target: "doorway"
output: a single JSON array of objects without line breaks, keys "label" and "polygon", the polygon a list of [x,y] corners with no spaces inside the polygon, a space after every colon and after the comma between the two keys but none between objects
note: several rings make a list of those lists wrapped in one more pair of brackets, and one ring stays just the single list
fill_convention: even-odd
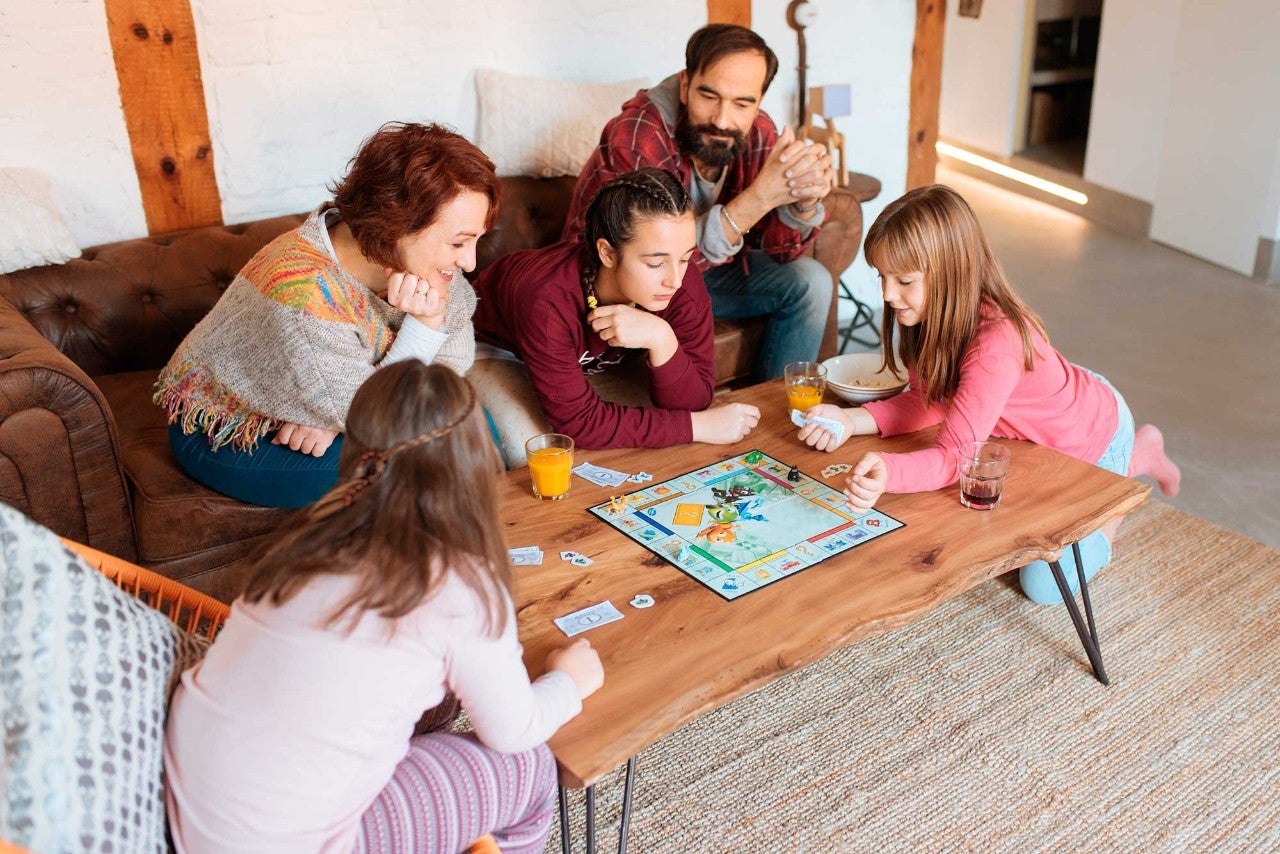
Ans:
[{"label": "doorway", "polygon": [[1020,156],[1079,176],[1083,175],[1101,20],[1103,0],[1033,0],[1034,19],[1028,23],[1030,66],[1026,78],[1024,131]]}]

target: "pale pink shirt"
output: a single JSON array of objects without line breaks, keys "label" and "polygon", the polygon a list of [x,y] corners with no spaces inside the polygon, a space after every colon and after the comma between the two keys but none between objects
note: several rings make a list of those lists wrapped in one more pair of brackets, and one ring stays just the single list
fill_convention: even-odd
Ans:
[{"label": "pale pink shirt", "polygon": [[902,493],[934,490],[958,481],[957,448],[964,443],[995,437],[1027,440],[1095,464],[1107,448],[1118,426],[1118,403],[1111,388],[1084,369],[1069,362],[1036,331],[1031,332],[1034,355],[1033,370],[1025,370],[1022,341],[1015,327],[1001,315],[985,317],[962,360],[960,380],[955,396],[947,405],[935,402],[926,409],[914,371],[909,375],[910,389],[887,400],[865,403],[864,408],[874,419],[881,436],[899,435],[941,424],[934,446],[909,453],[881,453],[888,471],[887,492]]},{"label": "pale pink shirt", "polygon": [[236,601],[229,620],[202,663],[184,673],[169,712],[165,749],[170,824],[178,851],[351,852],[361,816],[390,779],[397,764],[406,755],[413,728],[424,711],[440,703],[448,687],[458,696],[482,742],[500,752],[520,752],[541,744],[582,708],[575,682],[563,671],[552,671],[531,683],[523,663],[510,602],[505,630],[497,639],[485,636],[483,614],[476,596],[453,575],[428,602],[394,623],[366,613],[349,636],[321,622],[351,590],[350,576],[319,577],[283,606]]}]

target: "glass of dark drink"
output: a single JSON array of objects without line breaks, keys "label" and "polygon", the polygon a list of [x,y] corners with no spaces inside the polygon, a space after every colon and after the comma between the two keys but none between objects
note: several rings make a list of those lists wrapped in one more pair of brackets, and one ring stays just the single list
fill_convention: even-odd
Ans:
[{"label": "glass of dark drink", "polygon": [[960,491],[960,503],[967,508],[979,510],[989,510],[997,506],[1000,501],[1011,455],[1010,449],[993,441],[966,443],[958,449],[958,460]]}]

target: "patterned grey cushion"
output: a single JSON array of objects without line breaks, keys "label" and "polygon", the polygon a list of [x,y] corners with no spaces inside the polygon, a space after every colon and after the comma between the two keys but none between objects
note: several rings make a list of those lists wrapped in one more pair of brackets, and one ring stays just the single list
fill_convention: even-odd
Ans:
[{"label": "patterned grey cushion", "polygon": [[168,699],[181,671],[198,660],[206,645],[176,628],[167,618],[121,590],[63,546],[53,534],[6,505],[0,504],[0,707],[0,725],[3,729],[3,761],[0,765],[0,837],[36,852],[164,852],[167,846],[162,764],[164,725]]}]

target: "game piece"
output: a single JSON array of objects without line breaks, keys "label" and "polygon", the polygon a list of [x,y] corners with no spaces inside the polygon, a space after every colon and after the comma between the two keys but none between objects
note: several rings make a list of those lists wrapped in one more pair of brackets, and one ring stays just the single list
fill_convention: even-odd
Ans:
[{"label": "game piece", "polygon": [[628,603],[635,608],[640,609],[651,607],[654,603],[653,597],[647,594],[638,594]]},{"label": "game piece", "polygon": [[745,462],[750,465],[755,465],[760,462],[763,457],[763,454],[757,450],[753,450],[746,455]]},{"label": "game piece", "polygon": [[798,467],[793,465],[790,469],[787,475],[787,480],[791,482],[800,482],[801,476]]},{"label": "game piece", "polygon": [[823,469],[821,473],[824,478],[830,478],[844,473],[853,468],[848,464],[838,463],[840,464],[832,464]]},{"label": "game piece", "polygon": [[[747,464],[744,454],[679,476],[630,495],[628,513],[612,515],[607,501],[588,509],[594,516],[728,601],[797,574],[824,560],[902,527],[901,522],[875,509],[857,517],[844,506],[845,497],[835,486],[802,476],[798,484],[787,481],[789,467],[763,453],[756,465]],[[866,524],[873,517],[878,525]]]},{"label": "game piece", "polygon": [[602,625],[622,619],[624,615],[608,600],[555,619],[554,623],[566,636],[571,637]]},{"label": "game piece", "polygon": [[628,503],[626,495],[619,495],[610,497],[609,506],[609,512],[614,515],[618,515],[626,512],[628,508]]}]

